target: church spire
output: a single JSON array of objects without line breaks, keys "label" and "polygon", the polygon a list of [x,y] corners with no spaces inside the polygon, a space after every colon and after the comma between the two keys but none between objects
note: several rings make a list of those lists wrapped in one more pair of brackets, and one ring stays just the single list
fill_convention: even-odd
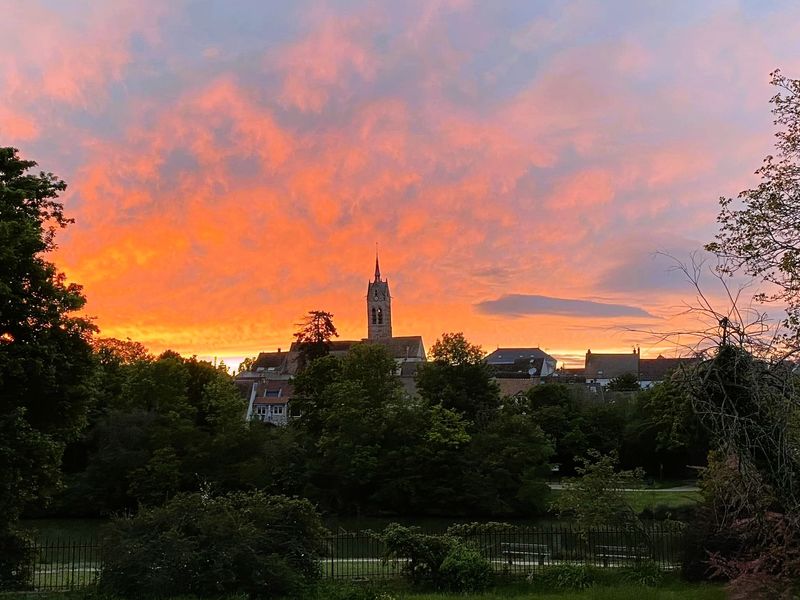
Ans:
[{"label": "church spire", "polygon": [[368,283],[367,298],[367,308],[368,330],[367,340],[379,340],[392,338],[391,313],[391,298],[388,281],[382,279],[380,269],[377,243],[376,245],[375,280]]}]

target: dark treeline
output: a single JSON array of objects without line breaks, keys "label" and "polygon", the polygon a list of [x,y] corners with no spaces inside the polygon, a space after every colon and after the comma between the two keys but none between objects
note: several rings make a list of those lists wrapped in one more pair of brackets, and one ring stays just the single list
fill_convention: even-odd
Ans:
[{"label": "dark treeline", "polygon": [[378,345],[359,345],[342,358],[323,356],[313,359],[295,379],[294,405],[303,415],[282,429],[259,422],[245,422],[246,404],[226,371],[206,362],[168,352],[152,358],[140,344],[105,339],[95,342],[89,418],[81,437],[67,446],[63,463],[65,486],[45,514],[89,516],[136,510],[141,505],[159,505],[179,492],[209,488],[216,491],[253,490],[307,497],[327,512],[341,514],[421,514],[527,516],[547,511],[549,489],[545,483],[554,464],[560,465],[560,474],[573,474],[576,460],[592,449],[619,454],[623,468],[642,467],[652,476],[685,477],[687,465],[703,464],[708,447],[690,407],[668,383],[640,393],[609,394],[602,400],[577,386],[547,384],[534,387],[525,396],[502,399],[479,350],[459,334],[447,334],[432,347],[432,360],[419,370],[417,397],[408,397],[396,377],[394,360]]}]

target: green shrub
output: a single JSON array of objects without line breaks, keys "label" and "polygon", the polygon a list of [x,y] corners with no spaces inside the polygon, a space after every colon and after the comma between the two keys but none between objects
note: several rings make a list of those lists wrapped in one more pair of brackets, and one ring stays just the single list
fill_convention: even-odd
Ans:
[{"label": "green shrub", "polygon": [[[386,527],[383,533],[376,536],[385,544],[384,561],[399,560],[404,562],[403,572],[413,584],[427,583],[437,588],[458,592],[478,591],[486,588],[492,583],[494,576],[492,566],[477,550],[462,539],[461,535],[468,537],[478,532],[480,528],[475,524],[471,524],[451,527],[445,534],[434,535],[421,533],[418,528],[411,528],[392,523]],[[491,523],[487,527],[505,530],[510,526],[505,524]]]},{"label": "green shrub", "polygon": [[663,580],[664,576],[663,572],[657,563],[651,560],[647,560],[640,563],[635,566],[626,568],[622,570],[622,576],[625,581],[641,586],[654,587],[660,585]]},{"label": "green shrub", "polygon": [[475,592],[484,590],[492,584],[494,579],[494,574],[491,564],[476,548],[463,544],[457,544],[450,549],[439,568],[439,580],[442,587],[453,592]]},{"label": "green shrub", "polygon": [[318,577],[317,557],[323,550],[323,538],[326,533],[314,508],[308,501],[253,492],[214,496],[204,493],[178,495],[162,507],[145,509],[133,518],[116,519],[107,527],[102,543],[104,563],[99,582],[100,590],[128,598],[159,598],[188,594],[204,597],[217,597],[241,592],[251,598],[296,597],[300,589]]},{"label": "green shrub", "polygon": [[378,537],[385,545],[384,563],[390,560],[405,561],[403,571],[413,584],[428,583],[438,586],[440,582],[440,568],[444,560],[452,549],[460,543],[459,539],[448,534],[438,535],[422,534],[417,527],[407,527],[391,522]]},{"label": "green shrub", "polygon": [[546,589],[565,590],[580,590],[589,588],[596,582],[597,578],[595,571],[589,567],[581,565],[576,565],[565,564],[561,565],[548,567],[540,572],[532,573],[529,577],[529,581]]},{"label": "green shrub", "polygon": [[0,530],[0,590],[21,590],[31,585],[35,555],[33,541],[27,534],[14,529]]}]

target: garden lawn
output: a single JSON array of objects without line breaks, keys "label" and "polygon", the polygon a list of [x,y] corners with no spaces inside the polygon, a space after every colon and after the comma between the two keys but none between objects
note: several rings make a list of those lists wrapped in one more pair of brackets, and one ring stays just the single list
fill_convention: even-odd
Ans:
[{"label": "garden lawn", "polygon": [[653,509],[657,507],[662,507],[668,509],[674,509],[693,506],[701,500],[700,491],[662,492],[647,490],[640,490],[625,493],[627,498],[636,512],[640,513],[646,509]]},{"label": "garden lawn", "polygon": [[491,600],[725,600],[726,594],[722,586],[676,583],[664,587],[654,588],[631,585],[603,586],[579,591],[540,591],[524,585],[503,587],[486,593],[472,595],[432,593],[401,593],[394,596],[400,600]]}]

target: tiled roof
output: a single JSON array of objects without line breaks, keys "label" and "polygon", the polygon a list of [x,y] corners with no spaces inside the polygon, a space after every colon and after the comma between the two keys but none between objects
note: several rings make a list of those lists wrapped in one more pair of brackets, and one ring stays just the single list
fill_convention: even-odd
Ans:
[{"label": "tiled roof", "polygon": [[622,375],[629,374],[637,375],[639,371],[639,355],[636,353],[614,354],[586,353],[585,376],[588,379],[611,379]]},{"label": "tiled roof", "polygon": [[486,356],[484,360],[488,364],[493,365],[514,364],[517,360],[524,359],[549,359],[555,362],[554,358],[536,346],[532,348],[498,348]]},{"label": "tiled roof", "polygon": [[275,404],[285,404],[289,402],[293,394],[293,386],[291,382],[287,380],[267,380],[256,384],[256,395],[253,401],[254,405]]},{"label": "tiled roof", "polygon": [[[544,365],[545,359],[541,357],[537,358],[530,358],[526,357],[518,359],[512,363],[498,363],[490,364],[494,375],[498,378],[517,377],[521,376],[529,378],[532,376],[541,376],[544,370]],[[536,371],[532,374],[529,372],[532,368]]]},{"label": "tiled roof", "polygon": [[660,356],[655,359],[640,359],[639,364],[639,381],[662,381],[667,375],[681,366],[694,362],[697,359],[691,358],[667,358]]},{"label": "tiled roof", "polygon": [[259,353],[251,369],[253,372],[259,369],[275,371],[279,371],[283,369],[287,357],[287,353],[278,351],[280,352],[263,352]]}]

